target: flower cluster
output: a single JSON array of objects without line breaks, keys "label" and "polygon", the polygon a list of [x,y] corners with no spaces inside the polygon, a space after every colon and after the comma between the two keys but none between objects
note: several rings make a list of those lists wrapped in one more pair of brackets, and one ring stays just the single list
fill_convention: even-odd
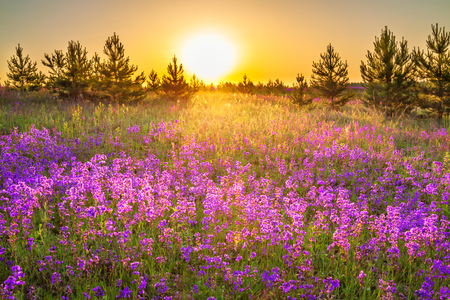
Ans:
[{"label": "flower cluster", "polygon": [[[54,296],[70,298],[75,284],[85,282],[84,296],[100,298],[111,292],[118,299],[145,298],[155,294],[161,299],[186,295],[208,298],[223,292],[229,297],[275,297],[292,299],[345,298],[346,287],[353,286],[357,297],[369,292],[389,299],[403,296],[424,299],[448,297],[450,280],[449,169],[441,154],[449,150],[450,136],[446,130],[411,133],[376,125],[361,125],[356,122],[340,128],[329,121],[312,127],[292,128],[280,121],[270,123],[270,130],[262,134],[246,132],[244,123],[234,135],[219,143],[208,135],[198,136],[186,134],[180,122],[162,122],[146,130],[134,125],[126,129],[134,146],[133,151],[127,151],[127,140],[97,136],[85,145],[63,139],[55,132],[33,128],[26,132],[14,131],[0,139],[0,266],[9,272],[0,288],[3,296],[11,298],[26,283],[48,291]],[[426,151],[418,147],[398,148],[393,137],[407,136],[429,146]],[[149,152],[145,157],[133,156],[135,147],[153,147],[156,142],[168,146],[158,155]],[[92,157],[79,157],[82,150],[102,144],[120,152],[97,153]],[[26,252],[28,259],[19,260],[24,270],[12,262]],[[289,131],[289,141],[282,135]]]}]

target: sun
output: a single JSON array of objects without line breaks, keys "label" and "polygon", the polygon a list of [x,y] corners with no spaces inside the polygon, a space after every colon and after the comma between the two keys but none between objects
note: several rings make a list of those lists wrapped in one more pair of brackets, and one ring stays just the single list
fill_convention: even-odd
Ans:
[{"label": "sun", "polygon": [[183,47],[181,61],[186,70],[196,75],[199,79],[215,81],[225,75],[233,69],[236,63],[236,50],[230,42],[218,34],[208,33],[204,33],[195,36],[187,41]]}]

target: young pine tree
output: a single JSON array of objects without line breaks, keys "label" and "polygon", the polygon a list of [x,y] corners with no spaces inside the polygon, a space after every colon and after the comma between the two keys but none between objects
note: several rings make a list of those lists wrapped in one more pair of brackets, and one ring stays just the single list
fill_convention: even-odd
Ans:
[{"label": "young pine tree", "polygon": [[[429,100],[419,104],[425,108],[430,108],[435,111],[439,118],[450,113],[450,33],[445,31],[445,27],[440,29],[436,23],[436,27],[432,25],[432,35],[429,35],[426,42],[427,48],[427,52],[421,51],[420,48],[413,50],[413,58],[420,78],[427,81],[419,83],[419,88],[422,93],[428,96]],[[429,101],[432,99],[436,101]]]},{"label": "young pine tree", "polygon": [[414,65],[411,56],[408,52],[407,43],[403,38],[400,43],[396,43],[395,36],[386,26],[379,38],[375,36],[374,48],[374,52],[367,51],[367,63],[361,62],[360,70],[362,78],[366,85],[366,89],[363,102],[367,106],[372,106],[383,111],[389,116],[407,111],[412,108],[415,103],[415,97],[413,93],[413,88],[415,84],[414,77],[415,76]]},{"label": "young pine tree", "polygon": [[144,72],[138,75],[133,80],[132,76],[137,71],[138,67],[130,64],[129,57],[125,57],[124,46],[119,40],[119,36],[114,33],[114,35],[108,38],[105,44],[103,52],[106,56],[106,61],[101,66],[100,72],[103,78],[103,84],[106,84],[107,90],[107,96],[112,100],[116,100],[122,102],[129,102],[141,100],[145,97],[146,93],[142,86],[145,81],[145,77]]},{"label": "young pine tree", "polygon": [[274,81],[275,93],[278,95],[284,95],[286,92],[286,88],[287,88],[285,84],[278,78]]},{"label": "young pine tree", "polygon": [[29,89],[33,91],[37,91],[39,90],[46,85],[47,76],[41,71],[37,72],[39,73],[36,73],[35,81],[30,85]]},{"label": "young pine tree", "polygon": [[16,48],[16,55],[13,55],[10,60],[7,61],[8,68],[11,73],[7,73],[7,77],[10,84],[15,88],[21,90],[28,90],[37,89],[44,81],[45,77],[42,73],[37,71],[37,62],[33,63],[28,54],[25,58],[23,54],[23,49],[19,44]]},{"label": "young pine tree", "polygon": [[93,54],[95,55],[91,58],[90,63],[91,67],[88,74],[88,80],[90,89],[88,93],[86,93],[88,98],[90,98],[94,100],[101,99],[105,98],[103,91],[107,89],[105,82],[105,78],[102,72],[102,63],[100,57],[97,52]]},{"label": "young pine tree", "polygon": [[352,96],[351,92],[347,92],[347,88],[349,84],[348,70],[348,66],[347,62],[343,63],[338,53],[335,52],[331,44],[329,44],[325,53],[320,54],[321,60],[317,63],[313,62],[313,74],[311,78],[311,87],[317,90],[318,94],[323,98],[330,100],[331,108],[338,109],[346,104]]},{"label": "young pine tree", "polygon": [[193,94],[189,87],[183,75],[184,71],[182,63],[178,65],[176,56],[174,56],[171,63],[168,65],[167,69],[168,75],[163,75],[162,79],[161,90],[160,95],[170,101],[179,103],[184,106],[185,106]]},{"label": "young pine tree", "polygon": [[[257,81],[259,82],[255,84],[255,89],[256,93],[269,94],[269,93],[266,88],[267,84],[266,85],[263,83],[259,81]],[[272,81],[270,79],[268,84]]]},{"label": "young pine tree", "polygon": [[244,74],[243,77],[243,81],[239,82],[237,88],[240,93],[249,94],[253,94],[255,91],[255,87],[254,82],[247,78],[246,74]]},{"label": "young pine tree", "polygon": [[86,48],[83,48],[79,41],[75,42],[73,41],[69,41],[67,51],[65,57],[64,79],[57,81],[63,91],[59,93],[62,96],[68,96],[69,98],[77,96],[83,94],[86,90],[88,86],[88,77],[91,65],[90,61],[87,57],[87,52]]},{"label": "young pine tree", "polygon": [[161,82],[160,78],[158,78],[157,72],[152,69],[148,77],[147,86],[149,90],[155,93],[158,93],[161,86]]},{"label": "young pine tree", "polygon": [[294,104],[298,104],[300,108],[301,107],[312,104],[311,103],[313,98],[308,96],[307,94],[308,90],[308,84],[303,75],[298,74],[296,78],[297,82],[298,83],[294,83],[292,93],[291,92],[290,98]]},{"label": "young pine tree", "polygon": [[48,84],[53,89],[58,86],[58,83],[62,80],[64,80],[64,70],[66,66],[66,59],[64,54],[62,50],[55,50],[55,52],[50,55],[46,53],[44,55],[45,60],[41,60],[42,64],[50,69],[49,72],[50,76],[47,78],[49,79]]},{"label": "young pine tree", "polygon": [[265,86],[259,82],[258,83],[256,86],[257,91],[258,90],[262,88],[265,89],[266,93],[266,94],[271,95],[275,93],[274,83],[271,78],[269,80]]},{"label": "young pine tree", "polygon": [[220,82],[217,86],[217,91],[225,93],[235,93],[239,92],[238,87],[239,86],[234,83],[230,82]]},{"label": "young pine tree", "polygon": [[100,82],[104,80],[104,76],[102,73],[102,66],[103,66],[99,55],[97,54],[99,53],[94,53],[94,55],[91,59],[90,62],[91,66],[90,70],[89,75],[90,80],[97,81],[95,82]]},{"label": "young pine tree", "polygon": [[205,85],[203,81],[198,79],[194,73],[191,79],[189,85],[190,87],[192,92],[195,93],[199,91],[201,89],[205,90]]},{"label": "young pine tree", "polygon": [[274,81],[273,82],[270,78],[269,80],[265,87],[266,90],[268,94],[275,95],[281,95],[285,94],[286,88],[286,87],[282,81],[278,78]]}]

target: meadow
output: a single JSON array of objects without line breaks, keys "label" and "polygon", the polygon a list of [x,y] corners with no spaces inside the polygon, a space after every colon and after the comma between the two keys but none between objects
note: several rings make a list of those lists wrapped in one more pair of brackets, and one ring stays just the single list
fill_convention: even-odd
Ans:
[{"label": "meadow", "polygon": [[84,101],[67,102],[54,99],[51,94],[43,91],[23,94],[3,92],[0,99],[0,296],[9,299],[372,299],[448,299],[450,295],[450,218],[449,203],[450,167],[450,127],[447,121],[424,120],[407,117],[389,119],[354,100],[339,111],[329,110],[318,101],[314,108],[301,110],[284,97],[213,93],[198,93],[188,107],[182,107],[150,97],[138,105],[101,104]]}]

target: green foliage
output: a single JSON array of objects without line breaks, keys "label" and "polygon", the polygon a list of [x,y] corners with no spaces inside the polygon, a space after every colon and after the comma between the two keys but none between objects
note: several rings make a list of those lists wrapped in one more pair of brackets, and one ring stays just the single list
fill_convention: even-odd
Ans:
[{"label": "green foliage", "polygon": [[161,86],[161,81],[157,74],[157,72],[152,69],[148,77],[147,86],[149,90],[157,94]]},{"label": "green foliage", "polygon": [[189,87],[183,75],[184,71],[182,63],[178,65],[176,56],[174,56],[171,63],[168,65],[167,69],[168,75],[163,75],[162,79],[160,95],[164,98],[172,102],[176,102],[182,105],[186,105],[188,101],[189,101],[193,94]]},{"label": "green foliage", "polygon": [[108,38],[105,44],[103,52],[106,56],[106,61],[100,64],[99,71],[101,75],[101,81],[102,89],[104,92],[104,97],[114,101],[123,102],[131,102],[141,100],[145,97],[145,91],[142,86],[145,81],[145,77],[144,72],[138,75],[133,80],[132,76],[137,71],[138,67],[130,64],[129,57],[125,57],[124,45],[119,41],[119,36],[114,33],[114,35]]},{"label": "green foliage", "polygon": [[334,49],[331,44],[329,44],[325,53],[320,54],[321,60],[317,63],[313,62],[313,74],[311,78],[311,87],[317,90],[319,95],[326,99],[331,100],[330,104],[333,109],[337,109],[345,105],[350,99],[352,95],[344,92],[347,88],[349,83],[348,72],[348,66],[347,62],[343,63],[338,53],[334,51]]},{"label": "green foliage", "polygon": [[44,86],[45,86],[47,77],[46,76],[42,71],[39,71],[39,72],[35,74],[35,79],[34,83],[31,84],[29,88],[30,91],[36,91],[40,89]]},{"label": "green foliage", "polygon": [[105,79],[102,73],[102,65],[99,54],[95,53],[91,60],[91,68],[89,74],[89,78],[91,90],[91,92],[96,90],[96,85],[97,87],[98,83]]},{"label": "green foliage", "polygon": [[298,74],[296,78],[297,82],[293,84],[293,90],[290,96],[290,98],[294,104],[298,105],[300,107],[307,106],[305,105],[310,105],[312,102],[313,97],[308,97],[308,84],[303,75]]},{"label": "green foliage", "polygon": [[196,93],[197,92],[201,90],[205,90],[206,88],[205,84],[204,84],[203,80],[199,80],[196,76],[197,75],[193,74],[192,78],[191,78],[189,86],[190,86],[192,92]]},{"label": "green foliage", "polygon": [[286,92],[286,88],[287,88],[281,80],[277,78],[274,82],[270,78],[269,80],[265,87],[267,93],[271,95],[279,95],[277,96],[284,95]]},{"label": "green foliage", "polygon": [[90,61],[87,57],[87,52],[86,48],[83,48],[79,41],[75,42],[73,41],[69,41],[66,54],[64,74],[65,76],[64,80],[59,81],[59,85],[66,89],[68,97],[73,97],[81,95],[85,91],[88,86],[88,76],[91,65]]},{"label": "green foliage", "polygon": [[242,93],[247,94],[253,94],[255,91],[255,86],[253,82],[249,79],[247,78],[246,74],[244,74],[243,79],[243,81],[239,82],[238,85],[237,90]]},{"label": "green foliage", "polygon": [[16,48],[16,55],[14,55],[7,62],[10,73],[7,73],[8,83],[12,85],[15,88],[21,90],[36,90],[40,88],[44,82],[46,76],[41,72],[37,72],[37,62],[33,63],[28,54],[25,58],[23,54],[23,49],[19,44]]},{"label": "green foliage", "polygon": [[55,50],[55,52],[50,55],[46,53],[44,55],[45,60],[41,60],[42,64],[47,67],[51,69],[49,71],[48,82],[48,86],[52,88],[57,87],[59,81],[63,80],[64,76],[64,70],[66,66],[66,59],[64,54],[62,50]]},{"label": "green foliage", "polygon": [[366,92],[364,98],[364,102],[366,106],[372,106],[384,112],[389,116],[411,110],[416,101],[413,88],[415,86],[414,75],[414,64],[408,51],[407,42],[403,38],[400,43],[396,43],[395,36],[386,26],[379,38],[375,36],[374,48],[374,52],[367,51],[367,63],[361,62],[360,70],[363,81],[366,83]]},{"label": "green foliage", "polygon": [[114,36],[108,38],[104,47],[104,53],[107,59],[102,63],[99,55],[96,52],[90,61],[87,56],[87,50],[81,46],[80,42],[70,41],[65,55],[61,50],[56,50],[52,55],[44,54],[45,60],[42,60],[42,64],[50,69],[48,85],[52,88],[58,88],[60,96],[72,98],[77,97],[111,101],[128,102],[140,100],[144,98],[145,92],[142,87],[145,80],[145,76],[143,72],[132,79],[133,74],[137,71],[137,67],[129,64],[129,57],[125,57],[124,47],[117,36],[114,32]]},{"label": "green foliage", "polygon": [[235,84],[231,82],[221,82],[217,85],[217,89],[219,92],[228,93],[237,93],[238,91],[238,86]]},{"label": "green foliage", "polygon": [[57,89],[59,96],[67,98],[79,97],[86,93],[89,85],[88,79],[92,64],[87,57],[87,50],[81,46],[80,42],[69,41],[66,54],[63,54],[62,50],[56,50],[51,55],[46,53],[44,55],[45,59],[41,60],[42,64],[50,69],[47,86],[52,89]]},{"label": "green foliage", "polygon": [[420,79],[426,80],[426,82],[419,84],[419,91],[426,95],[426,101],[420,101],[420,108],[430,109],[436,113],[439,118],[450,113],[450,33],[445,31],[445,27],[440,29],[436,23],[436,27],[432,25],[432,35],[429,35],[426,42],[427,48],[427,52],[421,51],[420,48],[412,50],[413,57],[418,73]]}]

